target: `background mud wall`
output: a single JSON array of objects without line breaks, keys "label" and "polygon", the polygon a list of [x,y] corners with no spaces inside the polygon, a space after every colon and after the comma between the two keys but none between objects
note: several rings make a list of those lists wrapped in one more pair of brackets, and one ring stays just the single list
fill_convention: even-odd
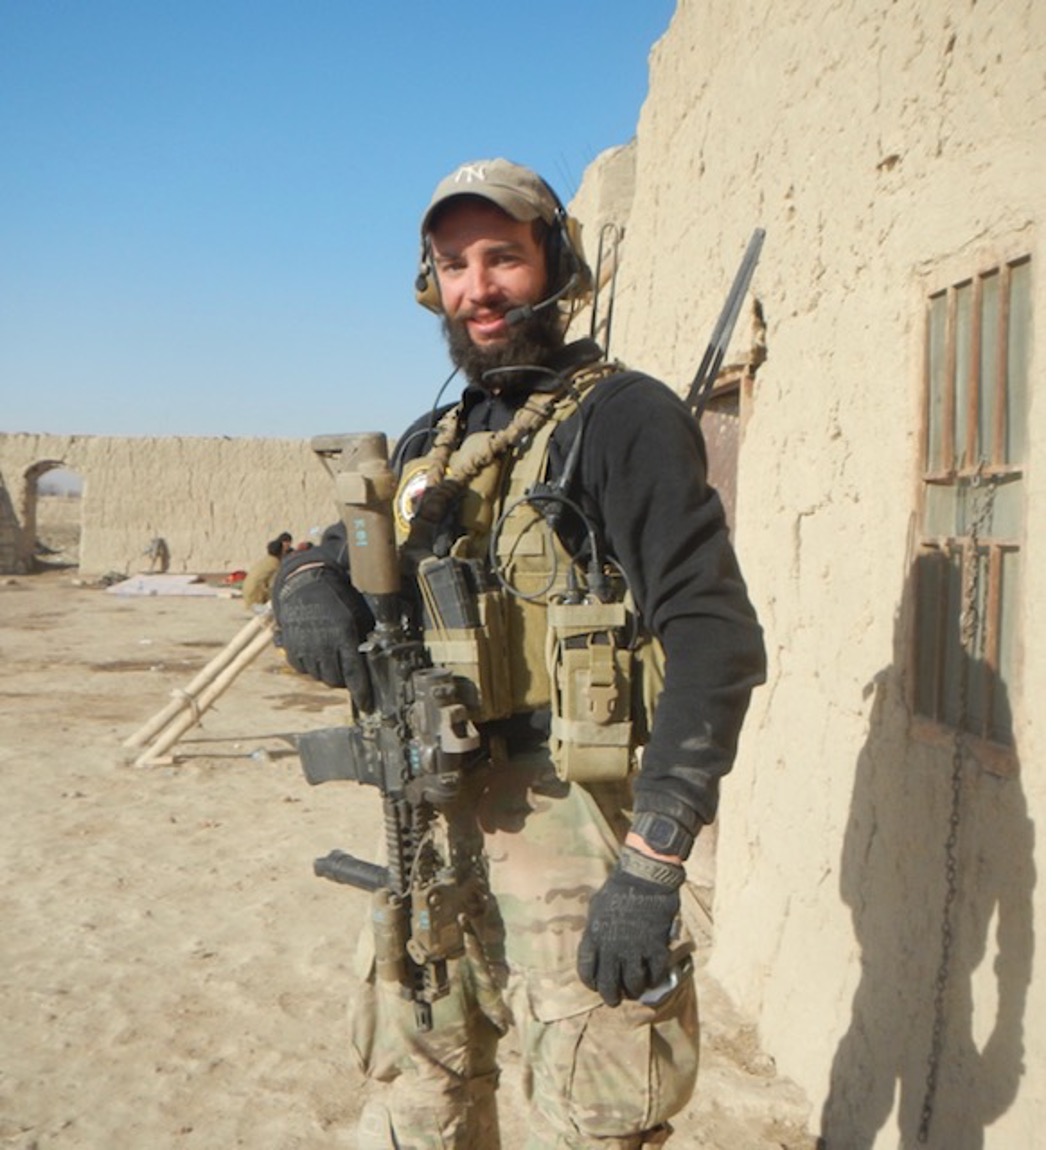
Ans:
[{"label": "background mud wall", "polygon": [[287,529],[298,542],[337,519],[332,483],[306,441],[268,439],[238,440],[216,437],[125,438],[0,434],[0,572],[24,571],[33,554],[35,539],[35,500],[38,481],[57,468],[73,471],[82,479],[80,571],[89,576],[114,571],[132,573],[150,566],[144,552],[154,537],[167,541],[172,572],[216,573],[246,568],[264,555],[267,541]]}]

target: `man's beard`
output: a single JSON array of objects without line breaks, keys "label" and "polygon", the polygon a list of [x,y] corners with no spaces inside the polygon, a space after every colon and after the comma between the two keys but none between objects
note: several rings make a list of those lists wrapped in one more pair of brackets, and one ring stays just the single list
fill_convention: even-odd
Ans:
[{"label": "man's beard", "polygon": [[564,320],[555,306],[531,314],[524,320],[508,329],[508,337],[502,344],[491,347],[480,347],[471,340],[465,321],[443,316],[443,329],[452,361],[462,372],[469,382],[489,389],[504,388],[538,380],[540,374],[531,368],[535,365],[544,365],[564,343]]}]

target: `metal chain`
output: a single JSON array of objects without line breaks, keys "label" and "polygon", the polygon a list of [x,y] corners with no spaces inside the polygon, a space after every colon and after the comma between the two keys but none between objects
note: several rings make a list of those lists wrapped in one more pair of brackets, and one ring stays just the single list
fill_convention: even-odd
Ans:
[{"label": "metal chain", "polygon": [[[952,761],[951,796],[948,833],[944,846],[945,892],[941,920],[941,950],[934,995],[934,1018],[917,1142],[922,1145],[928,1141],[933,1112],[946,1023],[946,994],[950,970],[953,939],[952,917],[958,890],[958,843],[960,827],[968,713],[969,660],[979,638],[983,644],[983,615],[980,608],[980,537],[982,525],[991,520],[995,494],[995,481],[990,477],[970,521],[962,558],[963,568],[960,618],[960,669]],[[970,489],[975,493],[981,488],[983,459],[970,481]]]}]

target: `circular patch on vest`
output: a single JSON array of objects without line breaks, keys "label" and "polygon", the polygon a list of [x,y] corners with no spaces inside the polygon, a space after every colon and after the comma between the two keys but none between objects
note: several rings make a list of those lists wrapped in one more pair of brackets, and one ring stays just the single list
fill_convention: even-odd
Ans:
[{"label": "circular patch on vest", "polygon": [[394,514],[396,530],[401,539],[408,537],[411,522],[416,512],[420,497],[427,486],[427,475],[430,468],[429,462],[424,459],[418,459],[404,467],[394,501]]}]

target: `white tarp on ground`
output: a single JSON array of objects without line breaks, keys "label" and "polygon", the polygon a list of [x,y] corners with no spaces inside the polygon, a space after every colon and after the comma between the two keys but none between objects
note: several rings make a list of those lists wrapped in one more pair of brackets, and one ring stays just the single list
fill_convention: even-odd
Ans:
[{"label": "white tarp on ground", "polygon": [[193,574],[138,574],[107,587],[106,592],[114,595],[135,596],[159,596],[168,595],[217,597],[221,594],[220,589],[203,582],[201,576]]}]

